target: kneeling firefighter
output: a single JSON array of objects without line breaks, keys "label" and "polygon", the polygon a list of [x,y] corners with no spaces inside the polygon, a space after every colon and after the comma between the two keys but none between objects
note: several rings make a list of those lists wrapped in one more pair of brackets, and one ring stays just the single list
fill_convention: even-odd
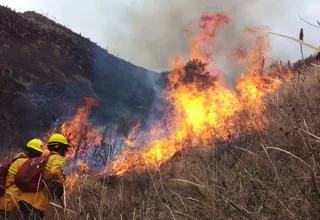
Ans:
[{"label": "kneeling firefighter", "polygon": [[54,194],[59,200],[63,195],[63,186],[65,179],[63,172],[65,164],[65,156],[68,150],[69,145],[67,140],[62,134],[53,134],[48,141],[48,148],[50,152],[48,155],[44,155],[38,158],[27,160],[20,168],[15,178],[15,182],[17,186],[22,192],[19,203],[19,210],[25,220],[29,219],[38,220],[43,219],[46,210],[49,204],[49,200],[54,198]]},{"label": "kneeling firefighter", "polygon": [[5,162],[1,164],[0,171],[0,183],[1,187],[0,192],[1,195],[0,200],[0,210],[4,212],[18,211],[18,204],[22,192],[16,186],[14,183],[16,173],[23,163],[29,158],[33,158],[40,157],[43,152],[43,142],[39,139],[31,139],[26,145],[23,152],[20,153],[15,157],[11,160]]}]

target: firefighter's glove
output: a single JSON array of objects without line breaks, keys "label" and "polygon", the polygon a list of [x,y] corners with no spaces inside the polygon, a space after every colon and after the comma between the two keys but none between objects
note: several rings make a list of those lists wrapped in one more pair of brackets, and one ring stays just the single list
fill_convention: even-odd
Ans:
[{"label": "firefighter's glove", "polygon": [[57,199],[59,199],[63,196],[64,192],[64,188],[62,187],[58,187],[55,191],[55,195]]}]

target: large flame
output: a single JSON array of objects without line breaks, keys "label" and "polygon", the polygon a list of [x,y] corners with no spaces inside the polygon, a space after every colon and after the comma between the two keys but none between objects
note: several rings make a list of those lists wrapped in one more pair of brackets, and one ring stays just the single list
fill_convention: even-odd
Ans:
[{"label": "large flame", "polygon": [[[249,46],[241,45],[228,61],[246,66],[246,72],[242,73],[233,90],[225,86],[223,76],[215,67],[215,56],[219,30],[231,22],[229,17],[222,14],[211,15],[207,14],[201,17],[197,31],[188,29],[188,33],[196,34],[192,40],[191,46],[190,61],[186,64],[180,56],[172,62],[172,70],[169,74],[165,98],[170,107],[166,115],[165,123],[158,123],[143,137],[147,137],[143,146],[136,147],[141,123],[137,124],[123,141],[127,146],[104,171],[116,175],[122,175],[127,172],[134,171],[141,171],[151,169],[157,169],[177,153],[185,148],[211,144],[217,140],[229,140],[236,137],[242,132],[248,132],[265,129],[269,122],[264,114],[265,108],[264,97],[278,89],[282,82],[294,76],[288,71],[276,68],[266,70],[265,65],[266,56],[270,49],[267,38],[263,33],[246,29],[245,33],[248,40],[254,43]],[[75,157],[75,150],[79,151],[87,148],[82,146],[84,138],[91,146],[101,144],[101,131],[92,127],[88,119],[90,108],[96,103],[91,99],[87,99],[87,105],[79,110],[74,119],[63,124],[61,130],[63,134],[67,135],[75,149],[67,156],[71,158]],[[88,166],[83,161],[78,165],[87,170]],[[69,184],[73,186],[73,177]]]},{"label": "large flame", "polygon": [[[268,125],[267,120],[264,114],[265,107],[263,98],[268,94],[278,89],[281,84],[283,79],[290,79],[293,75],[289,72],[277,71],[267,72],[264,67],[265,58],[264,55],[270,50],[266,36],[261,33],[251,31],[247,28],[246,32],[247,36],[255,40],[253,46],[245,49],[239,58],[239,62],[246,65],[248,73],[242,74],[235,87],[234,91],[225,87],[223,80],[215,81],[206,80],[202,81],[195,79],[191,82],[187,83],[183,83],[187,75],[185,65],[181,57],[173,62],[173,69],[169,75],[169,82],[167,99],[173,104],[173,112],[170,113],[171,118],[170,122],[171,134],[164,138],[154,140],[146,146],[142,152],[138,151],[134,152],[125,150],[122,153],[113,163],[107,172],[113,172],[117,175],[121,175],[129,171],[136,171],[150,169],[157,169],[162,164],[168,160],[178,151],[190,146],[198,146],[194,144],[200,141],[207,144],[212,141],[217,140],[228,140],[236,137],[242,131],[249,132],[255,130],[262,130]],[[214,61],[214,45],[217,35],[217,30],[230,22],[230,20],[226,15],[220,14],[215,15],[204,15],[200,20],[200,32],[194,39],[191,45],[191,59],[197,64],[197,60],[211,65],[210,70]],[[208,85],[203,85],[204,81]],[[210,71],[207,69],[202,72]]]}]

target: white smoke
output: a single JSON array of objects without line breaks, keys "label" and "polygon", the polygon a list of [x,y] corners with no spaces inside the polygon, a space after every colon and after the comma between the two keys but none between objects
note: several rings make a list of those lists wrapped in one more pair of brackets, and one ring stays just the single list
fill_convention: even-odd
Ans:
[{"label": "white smoke", "polygon": [[[243,35],[243,28],[250,26],[267,26],[276,31],[297,37],[302,24],[305,29],[306,40],[310,39],[313,35],[310,31],[310,26],[300,20],[297,16],[309,8],[307,4],[296,0],[286,0],[282,1],[270,0],[227,0],[223,1],[213,0],[200,0],[196,1],[192,0],[167,0],[157,1],[141,0],[138,5],[128,5],[121,16],[119,21],[122,25],[123,30],[119,29],[112,32],[112,46],[117,53],[147,68],[160,71],[168,68],[168,61],[176,55],[181,53],[187,58],[189,54],[190,48],[183,30],[193,22],[200,18],[202,14],[206,12],[227,14],[232,20],[232,25],[228,27],[228,31],[223,35],[223,39],[220,43],[224,45],[233,46],[239,45]],[[271,41],[273,46],[274,57],[278,59],[296,59],[300,58],[299,45],[288,40],[280,39],[272,36]],[[105,30],[105,35],[110,34],[109,30]],[[312,51],[305,49],[307,53]]]},{"label": "white smoke", "polygon": [[[258,26],[263,25],[269,26],[272,30],[295,37],[298,36],[300,28],[303,27],[305,32],[305,40],[315,45],[319,45],[317,28],[310,26],[298,18],[299,14],[311,22],[317,24],[315,20],[320,20],[318,13],[320,9],[320,2],[316,0],[301,1],[295,0],[285,0],[281,1],[271,0],[227,0],[223,1],[213,0],[163,0],[159,1],[153,0],[110,0],[106,1],[98,0],[89,1],[85,0],[58,0],[54,1],[48,0],[0,0],[0,5],[8,5],[19,11],[34,10],[40,13],[48,13],[48,16],[93,40],[109,50],[110,52],[135,64],[156,71],[169,70],[168,61],[179,53],[188,55],[189,50],[184,33],[186,27],[205,12],[220,12],[228,14],[233,21],[233,25],[230,36],[225,39],[229,44],[237,44],[239,38],[244,27],[250,25]],[[291,59],[295,60],[300,58],[300,49],[298,44],[282,38],[271,36],[273,59]],[[304,48],[305,56],[314,52],[310,49]]]}]

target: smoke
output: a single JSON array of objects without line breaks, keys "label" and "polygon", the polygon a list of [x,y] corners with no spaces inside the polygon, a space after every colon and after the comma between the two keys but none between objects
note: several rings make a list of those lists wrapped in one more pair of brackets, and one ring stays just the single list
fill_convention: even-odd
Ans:
[{"label": "smoke", "polygon": [[[112,48],[121,56],[130,59],[132,62],[156,71],[162,71],[169,68],[169,60],[178,54],[182,54],[186,59],[190,53],[188,41],[184,32],[185,28],[195,24],[203,13],[207,12],[214,13],[223,13],[228,15],[231,19],[232,23],[222,35],[219,42],[225,47],[231,48],[239,45],[243,36],[243,31],[246,26],[270,26],[272,29],[281,27],[281,21],[287,16],[287,21],[282,27],[290,25],[290,29],[294,25],[297,14],[292,14],[292,11],[303,6],[296,0],[286,0],[282,1],[270,0],[228,0],[224,1],[212,0],[177,0],[173,1],[169,0],[156,1],[142,0],[139,3],[127,6],[120,17],[121,29],[112,31]],[[224,57],[219,58],[220,64],[226,67]],[[277,56],[277,58],[288,55],[282,51]],[[300,28],[296,26],[297,34]],[[293,22],[288,21],[291,16]]]},{"label": "smoke", "polygon": [[[198,18],[205,12],[220,12],[229,15],[234,23],[228,28],[230,35],[224,39],[223,44],[236,45],[245,26],[252,25],[267,25],[274,31],[293,36],[298,36],[300,28],[304,27],[306,41],[314,45],[319,45],[318,36],[314,33],[317,29],[307,24],[298,18],[298,14],[314,24],[319,18],[320,3],[316,0],[301,1],[295,0],[285,0],[281,1],[271,0],[227,0],[223,1],[213,0],[163,0],[159,1],[141,0],[110,0],[106,1],[98,0],[89,1],[85,0],[58,0],[54,1],[48,0],[39,1],[35,0],[1,0],[0,4],[7,5],[19,11],[34,10],[40,13],[46,13],[60,23],[69,27],[74,31],[83,34],[107,49],[113,54],[140,66],[156,71],[169,70],[169,60],[179,53],[188,55],[189,50],[184,33],[184,29]],[[272,44],[273,58],[285,60],[289,59],[294,60],[301,58],[299,44],[272,35],[270,39]],[[304,47],[304,53],[307,55],[315,52],[310,49]]]},{"label": "smoke", "polygon": [[[215,55],[215,68],[220,69],[224,72],[225,82],[230,86],[234,85],[240,73],[245,72],[245,69],[237,64],[235,60],[230,61],[228,57],[231,53],[243,43],[244,35],[244,30],[246,27],[265,26],[274,27],[277,22],[283,17],[290,16],[290,12],[287,9],[289,4],[294,5],[299,1],[253,0],[227,0],[223,2],[216,0],[177,0],[173,1],[169,0],[156,1],[142,0],[137,3],[124,6],[125,8],[118,17],[117,24],[121,24],[118,29],[109,30],[105,30],[105,35],[109,35],[109,41],[104,43],[113,48],[119,56],[141,66],[156,71],[170,70],[170,60],[177,55],[182,55],[186,61],[190,56],[190,49],[191,39],[186,36],[186,29],[196,29],[199,25],[199,20],[202,15],[206,13],[214,14],[221,13],[228,15],[231,19],[231,23],[222,28],[218,35],[216,45],[220,52]],[[155,86],[156,96],[149,112],[149,117],[145,119],[146,127],[154,124],[159,118],[159,112],[163,111],[163,101],[161,95],[161,90]],[[279,53],[278,58],[285,57]],[[110,42],[110,34],[113,38]]]}]

